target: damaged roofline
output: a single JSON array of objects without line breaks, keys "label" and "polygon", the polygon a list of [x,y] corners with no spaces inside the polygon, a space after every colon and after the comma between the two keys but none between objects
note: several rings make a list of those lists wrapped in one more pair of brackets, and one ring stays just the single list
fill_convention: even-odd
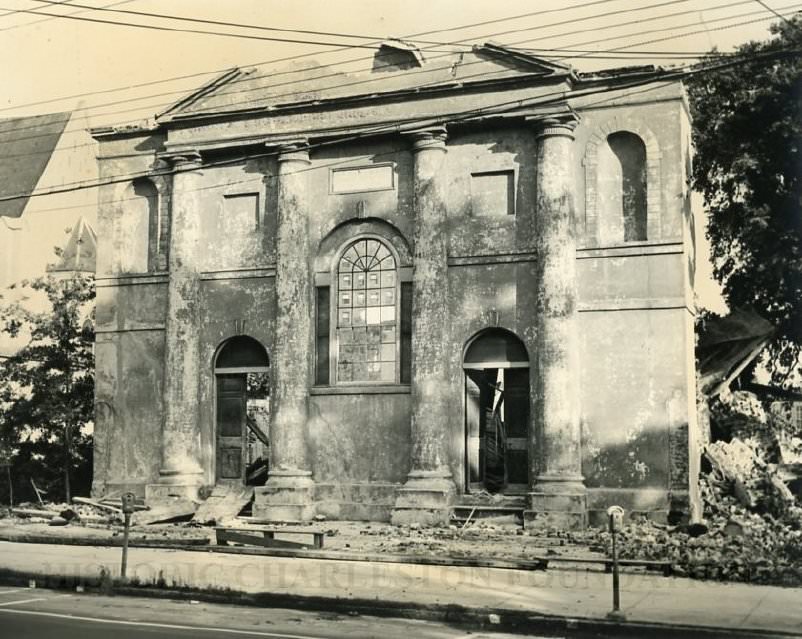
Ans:
[{"label": "damaged roofline", "polygon": [[238,67],[234,67],[225,71],[221,74],[213,78],[191,93],[183,97],[171,104],[155,116],[157,121],[171,112],[181,107],[187,106],[211,93],[219,87],[242,76],[249,75],[253,72],[253,69],[243,70]]},{"label": "damaged roofline", "polygon": [[98,140],[105,138],[123,138],[128,136],[135,137],[144,134],[151,134],[159,131],[163,128],[159,123],[154,124],[152,123],[146,124],[136,124],[116,126],[105,126],[89,128],[88,131],[92,138]]},{"label": "damaged roofline", "polygon": [[552,73],[531,73],[526,75],[470,82],[457,81],[430,87],[420,87],[384,92],[376,92],[333,97],[300,102],[294,102],[241,109],[228,109],[224,110],[171,115],[157,118],[160,124],[168,124],[172,122],[180,122],[270,113],[280,111],[284,113],[326,107],[344,107],[356,104],[369,104],[411,96],[429,95],[513,84],[526,84],[539,83],[545,80],[567,80],[572,85],[575,75],[571,72],[564,71]]}]

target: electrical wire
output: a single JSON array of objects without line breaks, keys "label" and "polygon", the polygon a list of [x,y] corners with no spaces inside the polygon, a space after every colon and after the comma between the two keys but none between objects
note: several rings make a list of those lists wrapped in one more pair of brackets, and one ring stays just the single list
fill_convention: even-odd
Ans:
[{"label": "electrical wire", "polygon": [[[176,76],[164,79],[96,91],[80,93],[42,101],[32,102],[2,109],[0,112],[51,103],[55,101],[65,101],[113,92],[123,91],[148,86],[208,75],[221,74],[229,69],[217,69],[208,71]],[[555,9],[535,11],[481,22],[466,24],[460,26],[411,34],[401,37],[405,40],[422,36],[461,30],[503,22],[511,21],[533,16],[602,4],[620,1],[618,0],[594,0],[592,1]],[[273,59],[242,65],[246,67],[287,62],[318,55],[322,53],[329,54],[349,50],[348,45],[341,48],[327,52],[314,52],[290,56],[285,58]],[[340,65],[351,62],[369,59],[364,57],[348,61],[333,63],[324,67]],[[298,71],[288,71],[287,73],[294,73]]]},{"label": "electrical wire", "polygon": [[[591,44],[597,44],[603,42],[630,37],[634,35],[646,33],[654,33],[675,30],[678,28],[684,28],[697,25],[695,22],[677,27],[667,27],[634,33],[623,34],[606,38],[591,40],[580,43],[573,46],[579,46]],[[240,90],[228,91],[224,89],[215,93],[216,97],[239,94],[249,93],[275,87],[293,84],[293,82],[287,82]],[[355,86],[376,81],[375,77],[361,79],[348,83],[338,84],[324,90],[332,90],[341,88],[347,86]],[[154,107],[163,106],[162,102],[154,105],[143,105],[137,108],[121,110],[100,114],[105,116],[116,115],[127,112],[142,110],[148,106]],[[418,70],[410,73],[415,74],[429,74],[439,72],[451,67],[448,65]],[[694,13],[694,11],[686,11],[682,12],[676,12],[651,18],[648,20],[660,20],[690,13]],[[729,20],[745,16],[758,14],[763,15],[763,12],[759,11],[720,18],[717,21]],[[506,45],[511,47],[520,44],[525,44],[545,39],[552,36],[528,39]],[[591,53],[585,53],[585,55],[552,57],[557,60],[562,60],[592,57]],[[270,96],[271,100],[287,97],[300,94],[298,91],[291,92]],[[642,44],[642,42],[610,50],[599,51],[599,53],[607,54]],[[254,81],[261,76],[251,76],[241,80],[235,79],[230,82],[228,86],[247,81]],[[725,8],[741,4],[751,4],[751,0],[741,0],[740,2],[730,3],[726,3],[716,8]],[[577,30],[562,35],[562,36],[579,34],[598,30],[593,28]],[[130,100],[124,100],[115,102],[98,105],[93,108],[101,108],[101,106],[109,106],[121,103],[129,104]],[[635,20],[624,23],[621,23],[618,27],[634,24],[640,24],[644,20]],[[547,28],[564,24],[564,22],[546,24],[536,28]],[[329,77],[335,77],[341,75],[340,73],[321,76],[315,79],[318,80]],[[15,142],[27,138],[23,136],[4,142],[7,143]],[[560,52],[563,49],[543,49],[542,51]],[[661,3],[657,5],[651,5],[643,8],[652,8],[656,6],[661,6],[667,3]],[[461,66],[465,68],[478,63],[466,63]],[[21,127],[17,130],[23,130],[37,127],[31,126],[29,127]],[[617,12],[609,12],[603,15],[608,16]],[[175,92],[186,95],[186,91]],[[254,101],[247,101],[243,104],[249,104]],[[500,34],[487,34],[491,36],[495,36]],[[684,35],[690,35],[697,32],[692,32]],[[444,56],[436,56],[430,59],[433,59]],[[271,74],[266,74],[260,77],[266,77]],[[68,129],[68,131],[73,131],[77,129]],[[646,41],[650,43],[657,41]],[[790,5],[796,7],[800,5]],[[740,24],[730,26],[740,26]],[[146,99],[146,96],[140,99]]]},{"label": "electrical wire", "polygon": [[769,6],[762,0],[755,0],[757,3],[773,14],[788,25],[793,26],[791,22],[784,16],[779,13],[774,9]]},{"label": "electrical wire", "polygon": [[[661,81],[653,79],[641,79],[634,86],[646,85],[646,88],[636,92],[627,92],[625,87],[613,87],[586,91],[582,97],[596,93],[623,92],[606,99],[589,103],[582,108],[589,108],[613,100],[617,100],[632,94],[652,91],[669,85],[682,78],[676,75],[680,71],[672,71],[672,79],[661,84],[652,84]],[[745,62],[755,62],[764,59],[769,62],[788,56],[789,51],[780,50],[763,55],[746,57],[717,66],[710,67],[692,68],[684,72],[684,77],[721,70]],[[379,135],[395,132],[398,127],[394,125],[380,125],[381,129],[377,128],[359,135],[339,138],[330,142],[310,144],[309,149],[345,143]],[[277,178],[275,175],[263,176],[223,182],[191,189],[190,193],[211,190],[238,185],[258,184],[267,178]],[[245,155],[220,163],[209,163],[207,167],[239,164],[250,159],[266,158],[277,155],[275,151],[258,154]],[[319,166],[310,167],[299,171],[323,170],[339,166],[344,166],[361,158],[357,156]],[[76,210],[96,211],[96,207],[88,207],[84,205],[73,205],[37,209],[38,213],[55,211]],[[398,147],[386,152],[374,153],[364,156],[367,159],[393,155],[403,151],[405,147]],[[552,94],[551,102],[558,103],[575,96],[570,95],[562,90]],[[119,183],[143,177],[154,177],[154,172],[143,172],[117,181]],[[114,199],[115,203],[134,201],[136,197]],[[84,186],[88,189],[103,186],[104,184]],[[448,122],[457,122],[456,118],[444,118]],[[545,100],[541,103],[527,106],[542,106],[546,104]]]},{"label": "electrical wire", "polygon": [[[529,29],[533,31],[591,19],[596,19],[633,11],[628,9],[621,11],[614,11],[548,24],[535,26]],[[276,71],[241,79],[236,79],[228,84],[229,89],[241,83],[268,77],[274,78],[286,75],[297,75],[305,70],[292,69]],[[348,60],[317,66],[316,70],[342,66],[353,63],[372,59],[372,57],[357,57]],[[452,29],[426,32],[405,36],[403,39],[416,38],[420,35],[424,35],[454,30],[462,30],[479,26],[484,26],[485,23],[477,23],[469,25],[464,25]],[[169,106],[169,103],[160,102],[152,105],[144,105],[136,109],[130,109],[107,113],[101,115],[116,115],[146,108],[156,108]],[[187,90],[179,90],[135,98],[136,101],[154,97],[187,95]],[[469,40],[482,39],[490,37],[497,37],[507,34],[507,30],[483,35],[472,38],[456,41],[450,44],[460,44]],[[643,10],[673,4],[684,3],[691,0],[668,0],[670,1],[644,6],[637,10]],[[268,63],[273,64],[293,60],[318,54],[317,53],[304,54],[274,61],[269,61],[262,63],[257,63],[257,66]],[[87,107],[92,109],[126,103],[131,100],[116,100],[118,101]],[[546,11],[533,12],[529,14],[522,14],[526,17],[531,17],[540,14],[553,12],[557,10],[548,10]],[[289,80],[285,82],[269,85],[273,87],[290,85],[295,84],[295,80]],[[580,6],[587,6],[609,2],[618,0],[598,0]],[[318,80],[343,75],[338,72],[318,77]],[[431,61],[445,56],[433,56],[428,60]],[[565,10],[578,7],[578,5],[561,9]],[[421,52],[427,52],[428,48],[422,47]],[[751,0],[742,0],[738,4],[745,2],[751,2]],[[230,90],[225,93],[235,93]],[[516,20],[522,16],[516,16]],[[252,65],[242,65],[247,67]],[[21,107],[12,107],[16,109]]]},{"label": "electrical wire", "polygon": [[[108,7],[97,7],[74,3],[69,6],[96,11],[117,13],[121,14],[163,19],[200,24],[231,27],[262,31],[290,33],[308,35],[357,39],[365,39],[380,42],[387,38],[381,36],[308,30],[271,27],[224,21],[189,17],[140,11],[116,9]],[[49,5],[60,5],[63,3],[56,0],[33,0],[33,1]],[[440,46],[447,46],[442,42],[420,41],[424,44]],[[219,34],[226,35],[237,36],[237,34]]]},{"label": "electrical wire", "polygon": [[[344,46],[342,42],[332,43],[320,41],[241,34],[228,33],[213,31],[172,27],[160,25],[139,24],[133,22],[117,21],[81,16],[74,14],[63,14],[44,12],[40,8],[30,9],[21,9],[13,10],[0,6],[0,10],[41,15],[64,19],[101,24],[177,33],[239,38],[241,39],[321,46]],[[356,44],[349,44],[348,47],[357,48],[377,49],[376,45]]]},{"label": "electrical wire", "polygon": [[[711,72],[743,63],[742,59],[699,68],[657,72],[646,78],[641,78],[627,85],[579,90],[560,91],[530,99],[520,99],[499,103],[438,118],[412,118],[402,123],[382,124],[354,135],[308,145],[310,149],[353,141],[390,133],[401,132],[403,127],[437,126],[449,123],[459,123],[485,114],[499,115],[511,109],[546,105],[595,94],[623,90],[669,79],[673,81],[704,72]],[[90,183],[79,183],[38,192],[22,193],[0,197],[0,201],[9,201],[15,199],[46,196],[127,182],[140,178],[173,175],[194,169],[185,169],[175,168],[167,171],[147,171],[112,177]],[[211,168],[238,164],[250,159],[277,156],[278,150],[255,154],[248,154],[227,160],[205,163],[200,168]],[[749,60],[772,59],[789,55],[784,52],[770,52],[766,55],[752,55]],[[329,164],[321,166],[308,167],[295,172],[328,168]],[[220,188],[220,184],[208,188]],[[555,96],[544,100],[548,95]]]}]

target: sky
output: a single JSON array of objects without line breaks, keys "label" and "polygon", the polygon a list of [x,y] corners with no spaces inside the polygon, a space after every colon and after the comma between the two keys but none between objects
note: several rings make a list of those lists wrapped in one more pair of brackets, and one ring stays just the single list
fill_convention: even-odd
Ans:
[{"label": "sky", "polygon": [[[306,0],[299,2],[272,0],[75,0],[66,2],[35,0],[0,0],[0,117],[79,109],[90,126],[119,124],[153,116],[185,94],[229,68],[292,58],[336,65],[337,70],[354,71],[368,67],[376,40],[401,36],[419,43],[428,57],[469,44],[490,41],[539,50],[584,71],[635,64],[683,65],[694,61],[676,54],[699,55],[715,46],[724,53],[749,40],[763,40],[769,37],[768,25],[778,20],[769,9],[788,15],[802,8],[802,0],[539,0],[404,0]],[[212,25],[118,13],[111,9],[237,23],[248,27]],[[86,21],[86,19],[154,25],[157,30]],[[714,285],[700,293],[706,306],[716,306]],[[175,32],[175,28],[213,31],[230,35]],[[275,42],[264,38],[296,39],[308,42]],[[709,280],[709,271],[701,264],[700,280]],[[283,29],[318,33],[295,33]]]}]

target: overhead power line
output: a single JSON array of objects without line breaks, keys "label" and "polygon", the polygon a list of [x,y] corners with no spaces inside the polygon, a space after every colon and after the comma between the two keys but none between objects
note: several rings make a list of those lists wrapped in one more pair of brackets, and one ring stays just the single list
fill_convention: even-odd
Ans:
[{"label": "overhead power line", "polygon": [[[208,71],[176,76],[164,79],[96,91],[74,94],[51,99],[28,103],[0,109],[0,112],[27,107],[40,105],[109,93],[122,91],[198,77],[223,73],[229,69],[217,69]],[[543,10],[474,23],[464,24],[457,27],[420,32],[403,36],[405,40],[438,33],[457,31],[530,17],[551,13],[615,2],[620,0],[594,0],[592,1],[555,9]],[[344,46],[334,51],[305,53],[281,58],[248,63],[240,66],[248,67],[287,62],[322,54],[328,54],[350,50],[351,46]],[[371,59],[364,57],[322,65],[321,69]],[[279,72],[273,75],[282,75],[298,73],[297,69]],[[672,0],[676,2],[686,2],[691,0]]]},{"label": "overhead power line", "polygon": [[[282,71],[277,73],[267,73],[233,80],[222,90],[216,93],[217,98],[232,95],[240,95],[282,86],[295,85],[295,82],[289,81],[238,90],[229,90],[234,86],[243,82],[251,82],[264,77],[273,77],[283,75],[287,72]],[[589,40],[579,43],[573,46],[581,46],[606,42],[613,40],[628,38],[636,35],[669,31],[696,25],[696,22],[678,27],[667,27],[645,31],[641,30],[636,33],[622,34],[605,38]],[[539,25],[527,30],[538,30],[573,23],[600,16],[607,17],[621,13],[623,11],[613,11],[593,16],[571,20]],[[618,27],[671,18],[692,13],[696,11],[684,11],[664,14],[643,20],[639,19],[633,20],[615,25]],[[103,116],[118,115],[147,108],[158,108],[166,106],[166,103],[159,102],[152,105],[147,105],[99,114]],[[338,84],[325,88],[329,90],[375,82],[375,78],[364,78],[345,83]],[[444,66],[427,67],[410,73],[406,76],[415,74],[425,75],[441,71],[451,67],[450,63]],[[523,44],[529,44],[549,38],[553,36],[542,36],[535,38],[530,38],[511,43],[505,46],[513,46]],[[586,28],[571,31],[561,34],[561,37],[597,31],[597,28]],[[758,11],[734,16],[726,16],[710,22],[722,21],[745,16],[759,14],[763,16],[763,12]],[[725,8],[742,4],[751,4],[751,0],[741,0],[737,2],[728,2],[713,8]],[[645,9],[683,2],[688,0],[674,0],[645,6],[639,9]],[[589,52],[584,55],[551,57],[558,60],[578,59],[593,57]],[[292,91],[286,93],[270,96],[271,100],[287,98],[304,92]],[[131,100],[118,100],[93,107],[98,108],[120,104],[130,104]],[[609,54],[614,51],[619,51],[643,43],[638,43],[611,50],[603,50],[598,53]],[[317,77],[315,81],[341,76],[341,73],[332,73]],[[156,95],[187,95],[187,91],[177,91]],[[563,49],[539,49],[543,52],[560,53]],[[495,37],[508,33],[503,32],[484,35],[479,37]],[[451,57],[440,55],[429,58],[429,62],[445,57]],[[461,70],[469,67],[476,63],[466,63],[461,66]],[[149,95],[134,99],[137,101],[148,99]],[[36,126],[18,128],[22,131]],[[23,135],[13,140],[27,139]],[[627,10],[622,13],[630,13],[634,10]],[[517,29],[513,32],[520,32],[524,30]],[[245,101],[244,104],[249,104],[253,101]],[[325,65],[317,69],[333,65]],[[67,129],[72,132],[77,129]],[[795,7],[800,5],[791,5]]]},{"label": "overhead power line", "polygon": [[[55,19],[51,17],[47,17],[40,20],[35,20],[19,24],[14,24],[0,29],[0,32],[13,30],[30,26]],[[136,1],[134,0],[120,0],[122,1],[103,6],[104,8],[114,7]],[[0,18],[10,15],[19,13],[19,10],[9,10],[7,13],[0,14]],[[70,0],[64,0],[60,3],[64,6],[69,7]],[[75,14],[85,13],[87,11],[83,9],[72,13]]]},{"label": "overhead power line", "polygon": [[[589,95],[625,90],[631,88],[668,80],[673,81],[702,73],[708,73],[744,63],[742,58],[700,68],[657,72],[646,78],[641,78],[623,86],[581,89],[569,91],[560,90],[547,95],[529,99],[518,99],[469,110],[439,118],[413,118],[399,123],[381,124],[354,135],[309,145],[310,149],[401,131],[402,127],[431,126],[461,122],[483,115],[498,115],[516,108],[546,105]],[[165,171],[148,171],[116,176],[87,183],[83,183],[36,192],[22,193],[0,197],[0,202],[23,198],[46,196],[127,182],[138,178],[181,173],[186,170],[172,169]],[[277,150],[262,153],[248,154],[225,160],[205,163],[201,168],[211,168],[238,164],[246,160],[277,155]],[[784,56],[789,56],[788,52],[771,52],[765,55],[750,55],[751,61],[762,59],[774,59]],[[298,170],[300,172],[322,168],[316,166]],[[208,188],[219,188],[219,184]]]},{"label": "overhead power line", "polygon": [[[639,93],[644,93],[665,87],[682,78],[706,73],[711,73],[747,62],[753,63],[763,60],[769,62],[793,55],[799,56],[799,51],[778,50],[770,53],[743,55],[736,60],[731,60],[714,66],[692,67],[688,69],[665,72],[661,80],[652,78],[642,79],[628,86],[586,90],[580,97],[584,97],[598,93],[618,92],[611,97],[584,105],[591,108],[608,102]],[[340,144],[394,132],[399,128],[397,124],[383,124],[359,134],[309,145],[310,150],[321,147]],[[265,176],[236,180],[228,180],[224,183],[217,183],[193,189],[192,192],[197,192],[218,189],[223,186],[248,185],[261,182]],[[244,155],[218,163],[206,163],[205,167],[227,166],[239,164],[248,160],[274,156],[276,151]],[[575,97],[571,92],[559,91],[536,98],[542,101],[536,104],[532,103],[524,106],[541,106]],[[350,157],[345,159],[303,169],[298,172],[321,170],[348,164],[357,158]],[[96,210],[83,204],[37,209],[37,212],[46,212],[70,210]],[[402,151],[404,147],[396,147],[388,151],[368,154],[364,157],[374,158],[389,156]],[[153,172],[144,172],[126,176],[115,183],[119,183],[144,177],[154,177]],[[136,198],[118,198],[113,201],[118,204],[133,200]],[[458,122],[468,118],[443,118],[449,122]],[[96,188],[106,184],[84,185],[84,188]],[[636,91],[628,91],[628,87],[646,87]],[[415,125],[415,120],[402,123],[408,126]],[[425,124],[431,126],[431,120],[427,120]],[[516,104],[521,101],[512,101]]]},{"label": "overhead power line", "polygon": [[[261,31],[331,37],[371,40],[375,42],[384,40],[387,36],[381,36],[297,29],[273,27],[217,20],[206,19],[132,10],[116,9],[108,7],[99,7],[71,2],[70,6],[95,11],[162,19],[200,24],[231,27]],[[37,2],[49,5],[60,5],[63,3],[56,0],[33,0]],[[239,34],[208,32],[215,35],[229,35],[237,38]],[[425,44],[444,46],[445,43],[421,41]]]},{"label": "overhead power line", "polygon": [[[607,52],[620,51],[624,49],[645,44],[660,42],[698,33],[703,31],[691,31],[693,32],[681,34],[680,36],[674,35],[661,38],[643,41],[607,50]],[[498,72],[491,72],[489,73],[482,73],[463,76],[459,79],[464,80],[475,79],[481,77],[486,77]],[[720,30],[754,22],[759,20],[744,22],[714,28],[713,30]],[[659,32],[673,29],[673,27],[646,31],[642,31],[639,33],[646,33]],[[65,151],[70,148],[93,146],[93,142],[82,145],[73,145],[73,147],[63,147]],[[580,55],[574,56],[564,56],[554,59],[573,59],[585,57]],[[421,89],[437,83],[435,81],[418,85]],[[605,41],[612,39],[618,39],[630,36],[612,36],[614,37],[601,39]],[[359,80],[348,84],[352,85],[373,80]],[[431,72],[444,69],[443,67],[432,69],[427,70]],[[340,88],[348,85],[342,84],[330,88]],[[706,26],[704,31],[710,31],[709,27]],[[466,64],[462,66],[467,68],[471,64]],[[295,93],[289,93],[283,95],[295,95]],[[696,26],[695,25],[682,25],[683,27],[690,26]],[[766,16],[760,19],[763,20],[768,19]],[[250,102],[246,101],[240,104],[247,104]],[[415,73],[420,73],[425,70],[420,70]],[[23,157],[26,154],[16,154]],[[583,44],[587,44],[594,41],[590,41]],[[273,98],[282,96],[271,96]],[[32,138],[37,136],[28,136]],[[22,140],[27,138],[18,138]],[[762,14],[762,12],[756,12]]]},{"label": "overhead power line", "polygon": [[[663,27],[617,35],[583,41],[571,46],[584,46],[609,42],[642,35],[676,31],[690,27],[694,27],[698,24],[694,22],[678,26]],[[700,31],[693,31],[658,39],[645,40],[611,49],[602,49],[602,53],[608,54],[637,46],[641,46],[697,34]],[[237,95],[292,84],[288,82],[249,89],[230,91],[222,90],[216,93],[214,97],[222,97],[228,95]],[[418,69],[408,73],[407,78],[411,75],[424,75],[450,69],[451,64],[440,66]],[[762,11],[753,11],[744,13],[722,17],[714,20],[707,20],[708,24],[757,15],[763,15]],[[581,55],[555,55],[543,56],[554,61],[581,59],[591,57],[588,53]],[[376,82],[375,78],[366,78],[335,86],[328,90]],[[541,36],[507,44],[503,46],[514,46],[522,44],[529,44],[549,38],[553,36]],[[271,101],[289,98],[303,93],[303,91],[294,91],[270,96]],[[563,37],[591,32],[597,32],[598,28],[590,27],[569,32],[561,35]],[[652,19],[660,20],[690,13],[695,13],[695,11],[669,13]],[[641,24],[646,20],[637,19],[628,22],[620,23],[617,27]],[[460,71],[482,63],[480,61],[464,63],[460,65]],[[802,6],[799,2],[782,8],[782,10],[795,9]],[[740,4],[749,4],[752,0],[741,0],[726,6],[732,6]],[[541,50],[554,54],[563,52],[560,48]],[[751,22],[742,22],[731,25],[727,25],[722,28],[732,28],[746,24]],[[771,18],[763,17],[752,22],[763,21]],[[446,56],[433,56],[430,61]],[[248,105],[254,102],[246,100],[243,104]],[[715,29],[704,29],[708,30],[721,30],[722,26]],[[467,77],[461,75],[459,80],[463,80]]]},{"label": "overhead power line", "polygon": [[[143,24],[131,22],[117,21],[80,16],[73,14],[62,14],[45,12],[40,9],[20,9],[14,10],[0,6],[0,10],[48,16],[56,18],[110,25],[168,32],[229,37],[252,40],[267,41],[320,46],[341,46],[345,43],[339,42],[333,43],[313,40],[309,40],[229,33],[196,29],[183,28],[160,25]],[[349,44],[348,47],[375,49],[376,45],[358,44]]]},{"label": "overhead power line", "polygon": [[765,9],[787,24],[791,25],[790,21],[787,20],[787,18],[779,13],[774,9],[769,6],[762,0],[754,0]]}]

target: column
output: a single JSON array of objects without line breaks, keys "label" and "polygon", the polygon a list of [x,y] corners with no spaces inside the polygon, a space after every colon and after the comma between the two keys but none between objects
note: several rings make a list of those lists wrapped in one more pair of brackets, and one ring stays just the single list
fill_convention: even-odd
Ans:
[{"label": "column", "polygon": [[178,496],[198,500],[198,491],[204,480],[200,459],[199,400],[200,365],[199,320],[199,272],[198,263],[200,231],[200,199],[203,193],[201,158],[195,151],[167,158],[173,164],[172,191],[172,209],[169,248],[168,308],[165,335],[164,402],[165,415],[162,436],[162,458],[158,484],[147,486],[147,498],[155,500]]},{"label": "column", "polygon": [[586,525],[586,491],[581,472],[579,381],[579,350],[576,277],[575,187],[575,164],[573,160],[573,130],[577,121],[546,120],[539,125],[536,165],[537,176],[536,219],[539,274],[536,308],[538,359],[535,426],[532,430],[530,455],[539,459],[539,475],[530,478],[530,490],[525,518],[527,527],[550,526],[581,528]]},{"label": "column", "polygon": [[277,253],[275,286],[276,290],[276,318],[271,359],[271,416],[270,433],[271,465],[266,486],[256,489],[254,515],[264,519],[286,521],[303,521],[313,518],[313,482],[307,458],[308,393],[313,356],[313,326],[312,322],[313,294],[311,281],[307,192],[309,154],[305,141],[280,147],[278,156]]},{"label": "column", "polygon": [[392,519],[394,523],[448,524],[455,489],[448,464],[447,449],[449,371],[447,361],[449,315],[446,213],[444,161],[446,150],[446,133],[444,127],[411,133],[414,162],[413,176],[415,225],[414,246],[412,344],[412,406],[411,428],[412,446],[411,469],[406,483],[398,491]]}]

